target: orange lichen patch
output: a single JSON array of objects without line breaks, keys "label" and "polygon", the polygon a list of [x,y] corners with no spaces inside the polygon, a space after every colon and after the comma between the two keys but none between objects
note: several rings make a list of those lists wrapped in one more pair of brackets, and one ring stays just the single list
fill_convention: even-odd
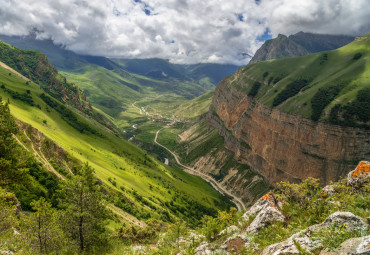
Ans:
[{"label": "orange lichen patch", "polygon": [[266,200],[273,201],[273,197],[269,194],[265,194],[265,195],[261,197],[261,199]]},{"label": "orange lichen patch", "polygon": [[370,165],[369,163],[365,161],[361,161],[356,168],[352,173],[352,177],[355,178],[356,178],[361,175],[369,175],[370,173]]},{"label": "orange lichen patch", "polygon": [[327,193],[322,191],[320,194],[322,198],[327,198],[328,196],[328,194]]}]

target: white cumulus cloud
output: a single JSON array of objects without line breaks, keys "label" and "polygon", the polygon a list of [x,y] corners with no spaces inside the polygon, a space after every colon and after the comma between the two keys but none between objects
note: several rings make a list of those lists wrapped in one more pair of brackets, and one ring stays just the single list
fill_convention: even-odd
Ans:
[{"label": "white cumulus cloud", "polygon": [[26,35],[35,30],[39,39],[51,38],[56,44],[63,44],[69,49],[82,54],[129,58],[164,58],[176,63],[194,63],[203,62],[245,64],[249,61],[248,55],[252,55],[263,42],[256,40],[268,30],[274,36],[280,33],[288,35],[301,31],[321,33],[358,35],[370,31],[370,2],[366,0],[261,0],[212,0],[206,1],[190,0],[37,0],[0,0],[0,33],[8,35]]}]

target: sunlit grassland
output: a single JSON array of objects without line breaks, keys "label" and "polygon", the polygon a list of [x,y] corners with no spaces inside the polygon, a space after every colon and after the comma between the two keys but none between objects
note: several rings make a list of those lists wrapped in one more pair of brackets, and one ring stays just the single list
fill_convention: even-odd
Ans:
[{"label": "sunlit grassland", "polygon": [[[9,71],[0,68],[0,83],[5,85],[7,89],[23,93],[29,90],[36,105],[39,105],[41,109],[28,105],[23,102],[9,98],[11,113],[18,119],[33,126],[39,130],[70,154],[83,162],[87,162],[95,169],[97,177],[112,188],[120,192],[120,186],[127,191],[135,190],[139,194],[145,198],[151,198],[157,206],[162,208],[161,201],[170,201],[174,194],[170,194],[168,190],[181,193],[207,207],[217,209],[225,209],[227,205],[220,194],[212,188],[204,181],[197,177],[191,176],[181,170],[168,167],[154,160],[143,151],[130,143],[113,135],[99,124],[83,116],[77,116],[80,120],[88,123],[96,129],[101,135],[94,135],[90,133],[81,133],[66,123],[56,111],[47,106],[39,96],[43,92],[37,84],[31,83],[27,85],[25,80],[15,76],[15,74],[9,75]],[[137,207],[150,212],[152,216],[159,215],[156,211],[150,210],[136,202]],[[0,94],[6,101],[10,96],[0,88]],[[135,197],[129,192],[125,192],[128,197],[135,201]],[[115,187],[108,179],[115,180]]]}]

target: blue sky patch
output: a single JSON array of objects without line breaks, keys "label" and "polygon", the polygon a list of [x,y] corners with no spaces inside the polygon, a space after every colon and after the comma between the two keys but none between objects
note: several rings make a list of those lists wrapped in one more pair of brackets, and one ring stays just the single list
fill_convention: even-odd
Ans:
[{"label": "blue sky patch", "polygon": [[238,20],[242,22],[244,21],[244,18],[243,14],[237,14]]},{"label": "blue sky patch", "polygon": [[266,28],[266,29],[263,35],[262,35],[258,37],[257,38],[258,41],[262,41],[263,42],[267,40],[272,39],[272,37],[271,32],[269,28]]}]

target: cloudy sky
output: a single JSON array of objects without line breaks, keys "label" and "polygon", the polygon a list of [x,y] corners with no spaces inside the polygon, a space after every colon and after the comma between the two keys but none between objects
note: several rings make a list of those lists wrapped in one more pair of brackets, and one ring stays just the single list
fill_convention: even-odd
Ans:
[{"label": "cloudy sky", "polygon": [[24,36],[35,30],[39,39],[51,38],[56,44],[60,44],[78,53],[111,57],[138,58],[164,58],[176,63],[191,63],[204,62],[246,64],[249,60],[248,55],[252,55],[266,38],[274,37],[280,33],[288,35],[301,31],[321,33],[357,35],[370,32],[370,0],[205,0],[73,0],[0,0],[0,34]]}]

